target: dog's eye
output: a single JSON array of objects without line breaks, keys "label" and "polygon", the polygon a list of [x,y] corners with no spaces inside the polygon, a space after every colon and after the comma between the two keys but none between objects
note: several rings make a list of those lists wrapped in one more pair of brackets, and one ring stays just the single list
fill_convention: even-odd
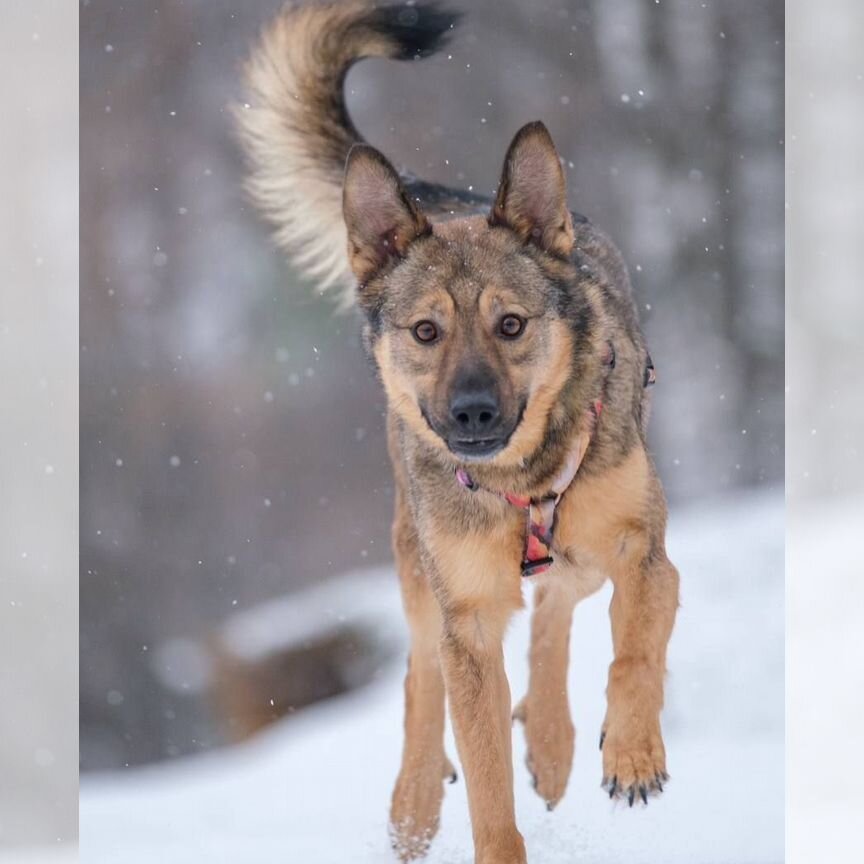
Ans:
[{"label": "dog's eye", "polygon": [[499,332],[501,336],[509,339],[513,339],[521,335],[525,327],[525,319],[513,314],[508,314],[503,317],[499,324]]},{"label": "dog's eye", "polygon": [[412,333],[415,339],[420,343],[427,344],[434,342],[438,337],[438,330],[435,324],[430,321],[422,321],[413,326]]}]

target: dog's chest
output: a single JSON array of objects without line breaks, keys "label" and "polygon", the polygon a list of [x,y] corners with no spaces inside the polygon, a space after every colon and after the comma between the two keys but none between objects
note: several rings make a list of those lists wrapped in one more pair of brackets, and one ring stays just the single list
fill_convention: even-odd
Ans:
[{"label": "dog's chest", "polygon": [[647,548],[646,514],[648,466],[644,452],[640,448],[634,451],[618,466],[597,476],[578,480],[566,492],[558,505],[553,546],[562,566],[583,570],[598,569],[608,574],[617,567],[629,564],[634,558],[643,555]]}]

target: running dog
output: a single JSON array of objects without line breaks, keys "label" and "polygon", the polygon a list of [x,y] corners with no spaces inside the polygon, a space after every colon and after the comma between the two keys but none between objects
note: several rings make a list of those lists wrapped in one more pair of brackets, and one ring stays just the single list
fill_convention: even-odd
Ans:
[{"label": "running dog", "polygon": [[[605,794],[634,804],[661,792],[668,777],[660,723],[667,647],[678,604],[678,573],[665,554],[666,504],[645,440],[653,367],[639,325],[626,267],[615,245],[584,217],[569,211],[561,163],[547,129],[538,121],[520,128],[508,148],[495,200],[431,184],[397,171],[383,155],[359,138],[345,107],[343,85],[348,67],[365,56],[409,60],[432,54],[447,40],[459,16],[434,5],[348,3],[289,6],[266,28],[245,69],[249,103],[236,112],[250,164],[250,192],[296,263],[322,286],[337,286],[363,312],[364,340],[386,392],[388,443],[396,480],[393,544],[411,642],[405,689],[404,750],[389,812],[393,846],[404,861],[424,855],[437,828],[445,781],[456,777],[443,745],[446,694],[467,788],[477,864],[523,864],[527,853],[514,816],[511,723],[522,721],[535,788],[550,809],[562,798],[570,775],[575,736],[567,699],[568,642],[573,607],[610,579],[614,588],[610,611],[615,656],[608,677],[606,716],[600,731]],[[534,584],[529,691],[513,710],[503,662],[502,641],[510,617],[520,608],[526,579]]]}]

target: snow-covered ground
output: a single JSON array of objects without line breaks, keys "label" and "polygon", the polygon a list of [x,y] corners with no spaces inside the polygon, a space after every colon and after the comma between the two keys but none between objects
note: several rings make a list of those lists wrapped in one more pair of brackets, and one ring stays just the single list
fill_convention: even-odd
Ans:
[{"label": "snow-covered ground", "polygon": [[864,721],[864,661],[861,623],[864,606],[864,589],[861,536],[864,519],[864,495],[831,497],[790,505],[787,538],[787,730],[788,774],[787,779],[788,849],[794,862],[850,861],[861,857],[861,814],[864,810],[864,791],[860,779],[864,770],[864,749],[861,744]]},{"label": "snow-covered ground", "polygon": [[[669,552],[682,574],[682,604],[670,649],[665,731],[671,780],[664,795],[645,808],[613,805],[600,790],[601,762],[596,742],[604,710],[605,675],[612,655],[608,618],[609,587],[576,609],[571,650],[570,694],[577,731],[577,751],[568,793],[552,814],[530,788],[520,729],[515,730],[517,816],[532,862],[559,864],[605,862],[766,864],[784,859],[784,783],[783,496],[777,490],[671,514]],[[342,864],[346,862],[393,863],[386,832],[386,815],[401,748],[402,663],[391,665],[374,685],[298,713],[246,744],[170,764],[84,780],[81,798],[81,859],[84,864],[240,864]],[[464,782],[446,788],[441,829],[428,859],[429,864],[469,864],[473,861]],[[528,615],[519,614],[507,640],[507,661],[514,698],[521,696],[527,677]],[[385,622],[399,606],[394,576],[382,573],[377,592]]]},{"label": "snow-covered ground", "polygon": [[77,844],[70,842],[65,842],[54,846],[24,847],[18,846],[7,848],[0,848],[0,864],[76,864],[79,860]]}]

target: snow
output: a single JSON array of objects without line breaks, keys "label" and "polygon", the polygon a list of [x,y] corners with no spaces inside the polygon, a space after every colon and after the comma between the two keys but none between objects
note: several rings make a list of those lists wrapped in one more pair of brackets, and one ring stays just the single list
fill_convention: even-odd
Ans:
[{"label": "snow", "polygon": [[787,556],[787,653],[789,664],[787,699],[789,769],[787,795],[790,852],[794,851],[796,862],[851,860],[850,850],[861,847],[859,819],[864,799],[860,779],[864,763],[859,742],[864,718],[864,673],[861,658],[861,611],[864,606],[860,538],[864,515],[864,496],[860,494],[797,502],[789,513]]},{"label": "snow", "polygon": [[[299,650],[317,637],[349,628],[356,632],[369,633],[381,655],[392,655],[405,650],[404,616],[398,591],[394,591],[392,572],[367,569],[350,572],[296,593],[258,604],[234,615],[215,631],[220,651],[244,663],[260,662],[277,654]],[[181,637],[168,640],[154,652],[153,672],[164,685],[175,692],[203,692],[212,685],[215,673],[210,639],[203,641]],[[350,677],[350,667],[341,670]],[[351,597],[350,605],[346,605],[346,597]]]},{"label": "snow", "polygon": [[[596,741],[603,714],[606,669],[611,658],[607,588],[576,608],[571,649],[570,695],[577,732],[577,753],[567,795],[552,814],[530,788],[520,728],[513,730],[517,816],[532,862],[557,863],[698,864],[710,862],[766,864],[784,859],[783,496],[776,490],[672,513],[668,551],[682,573],[682,604],[671,645],[664,727],[671,778],[664,795],[646,808],[612,804],[600,790],[601,763]],[[387,840],[386,816],[401,749],[402,663],[387,667],[373,685],[300,712],[247,743],[197,757],[112,775],[83,778],[80,815],[82,860],[92,864],[184,864],[188,861],[325,864],[394,862]],[[473,861],[464,782],[446,788],[441,829],[427,860],[430,864],[469,864]],[[521,612],[508,635],[506,654],[514,700],[522,695],[527,677],[528,615]],[[364,580],[364,605],[376,596],[385,610],[397,603],[395,577],[383,572],[374,584]],[[456,749],[448,731],[450,756]],[[346,608],[355,599],[346,593]]]},{"label": "snow", "polygon": [[[220,642],[223,648],[238,658],[248,661],[255,661],[277,652],[299,647],[323,631],[349,625],[356,629],[377,629],[379,640],[387,646],[392,642],[404,641],[405,632],[402,620],[401,603],[392,573],[367,570],[353,572],[318,585],[297,595],[291,595],[259,605],[236,615],[223,626],[220,633]],[[350,597],[350,605],[346,603],[346,597]]]},{"label": "snow", "polygon": [[0,864],[78,864],[79,856],[75,844],[69,843],[60,843],[53,847],[16,847],[9,849],[0,849]]}]

